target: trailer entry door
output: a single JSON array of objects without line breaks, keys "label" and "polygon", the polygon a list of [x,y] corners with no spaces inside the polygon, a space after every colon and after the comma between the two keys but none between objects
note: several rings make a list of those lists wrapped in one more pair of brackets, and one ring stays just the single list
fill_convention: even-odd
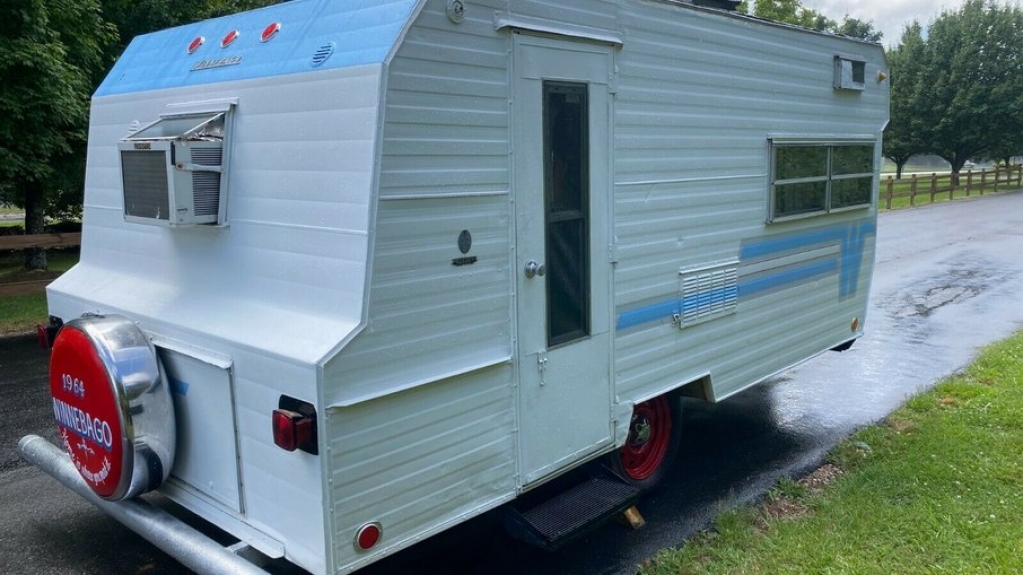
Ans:
[{"label": "trailer entry door", "polygon": [[611,69],[611,47],[515,34],[514,143],[514,194],[516,224],[518,353],[520,390],[520,467],[522,483],[528,485],[610,444],[611,440],[610,262],[608,257],[610,209],[610,144],[608,82]]}]

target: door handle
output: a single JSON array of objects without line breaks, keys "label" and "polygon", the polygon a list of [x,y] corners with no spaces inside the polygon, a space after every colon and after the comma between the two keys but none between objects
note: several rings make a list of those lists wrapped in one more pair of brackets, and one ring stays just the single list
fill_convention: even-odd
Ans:
[{"label": "door handle", "polygon": [[534,260],[528,260],[524,265],[524,272],[527,278],[532,278],[536,276],[544,277],[546,271],[544,263],[539,263]]}]

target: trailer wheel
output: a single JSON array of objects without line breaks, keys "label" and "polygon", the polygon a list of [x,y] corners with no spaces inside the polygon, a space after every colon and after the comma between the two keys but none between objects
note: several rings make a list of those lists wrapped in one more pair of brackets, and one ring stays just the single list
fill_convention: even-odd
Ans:
[{"label": "trailer wheel", "polygon": [[665,394],[635,406],[631,420],[628,438],[622,447],[608,456],[610,466],[614,472],[631,485],[643,491],[650,491],[663,479],[676,455],[681,437],[681,403],[675,394]]}]

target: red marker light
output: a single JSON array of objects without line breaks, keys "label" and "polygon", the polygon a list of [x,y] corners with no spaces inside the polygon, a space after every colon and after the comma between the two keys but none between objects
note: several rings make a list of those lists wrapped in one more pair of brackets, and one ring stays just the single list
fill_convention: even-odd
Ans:
[{"label": "red marker light", "polygon": [[194,39],[189,45],[187,49],[188,54],[192,54],[198,50],[205,42],[205,38],[203,36],[199,36]]},{"label": "red marker light", "polygon": [[267,42],[275,36],[279,32],[281,28],[281,24],[278,22],[273,22],[264,29],[261,34],[261,42]]},{"label": "red marker light", "polygon": [[365,551],[371,549],[379,542],[382,535],[382,531],[381,526],[377,523],[369,523],[360,527],[356,534],[355,542],[358,549]]},{"label": "red marker light", "polygon": [[221,47],[226,48],[237,40],[240,34],[237,30],[233,30],[225,35],[221,42]]}]

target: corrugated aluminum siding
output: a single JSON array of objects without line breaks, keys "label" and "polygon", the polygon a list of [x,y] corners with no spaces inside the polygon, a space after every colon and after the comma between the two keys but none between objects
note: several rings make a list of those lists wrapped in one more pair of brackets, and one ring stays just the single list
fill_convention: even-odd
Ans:
[{"label": "corrugated aluminum siding", "polygon": [[[618,314],[672,300],[678,294],[680,269],[714,262],[739,260],[741,241],[820,228],[849,228],[864,222],[872,233],[873,208],[767,226],[769,151],[768,138],[785,134],[825,139],[855,135],[878,139],[877,161],[881,161],[879,136],[887,119],[887,85],[874,82],[877,71],[887,68],[879,47],[701,10],[656,2],[622,2],[619,22],[626,40],[617,59],[615,115],[615,227],[618,261],[614,280]],[[853,317],[863,318],[873,256],[873,236],[869,232],[862,243],[862,259],[841,260],[846,276],[855,280],[855,297],[840,298],[839,274],[823,275],[754,297],[744,297],[741,264],[737,313],[679,330],[666,312],[659,319],[618,331],[616,342],[617,391],[621,397],[643,398],[711,372],[716,396],[721,398],[855,334],[848,328]],[[862,92],[835,91],[832,86],[834,54],[859,56],[867,62],[867,89]],[[777,260],[777,269],[807,263],[790,254],[790,261]]]},{"label": "corrugated aluminum siding", "polygon": [[[511,314],[508,78],[507,37],[495,33],[491,19],[499,3],[469,3],[466,20],[455,27],[447,18],[445,1],[428,1],[389,67],[367,326],[325,369],[330,417],[332,501],[335,569],[344,572],[362,564],[351,543],[356,529],[366,521],[381,521],[385,533],[381,548],[385,554],[508,499],[515,492],[514,389],[512,382]],[[458,245],[463,229],[472,235],[472,248],[463,255]]]}]

